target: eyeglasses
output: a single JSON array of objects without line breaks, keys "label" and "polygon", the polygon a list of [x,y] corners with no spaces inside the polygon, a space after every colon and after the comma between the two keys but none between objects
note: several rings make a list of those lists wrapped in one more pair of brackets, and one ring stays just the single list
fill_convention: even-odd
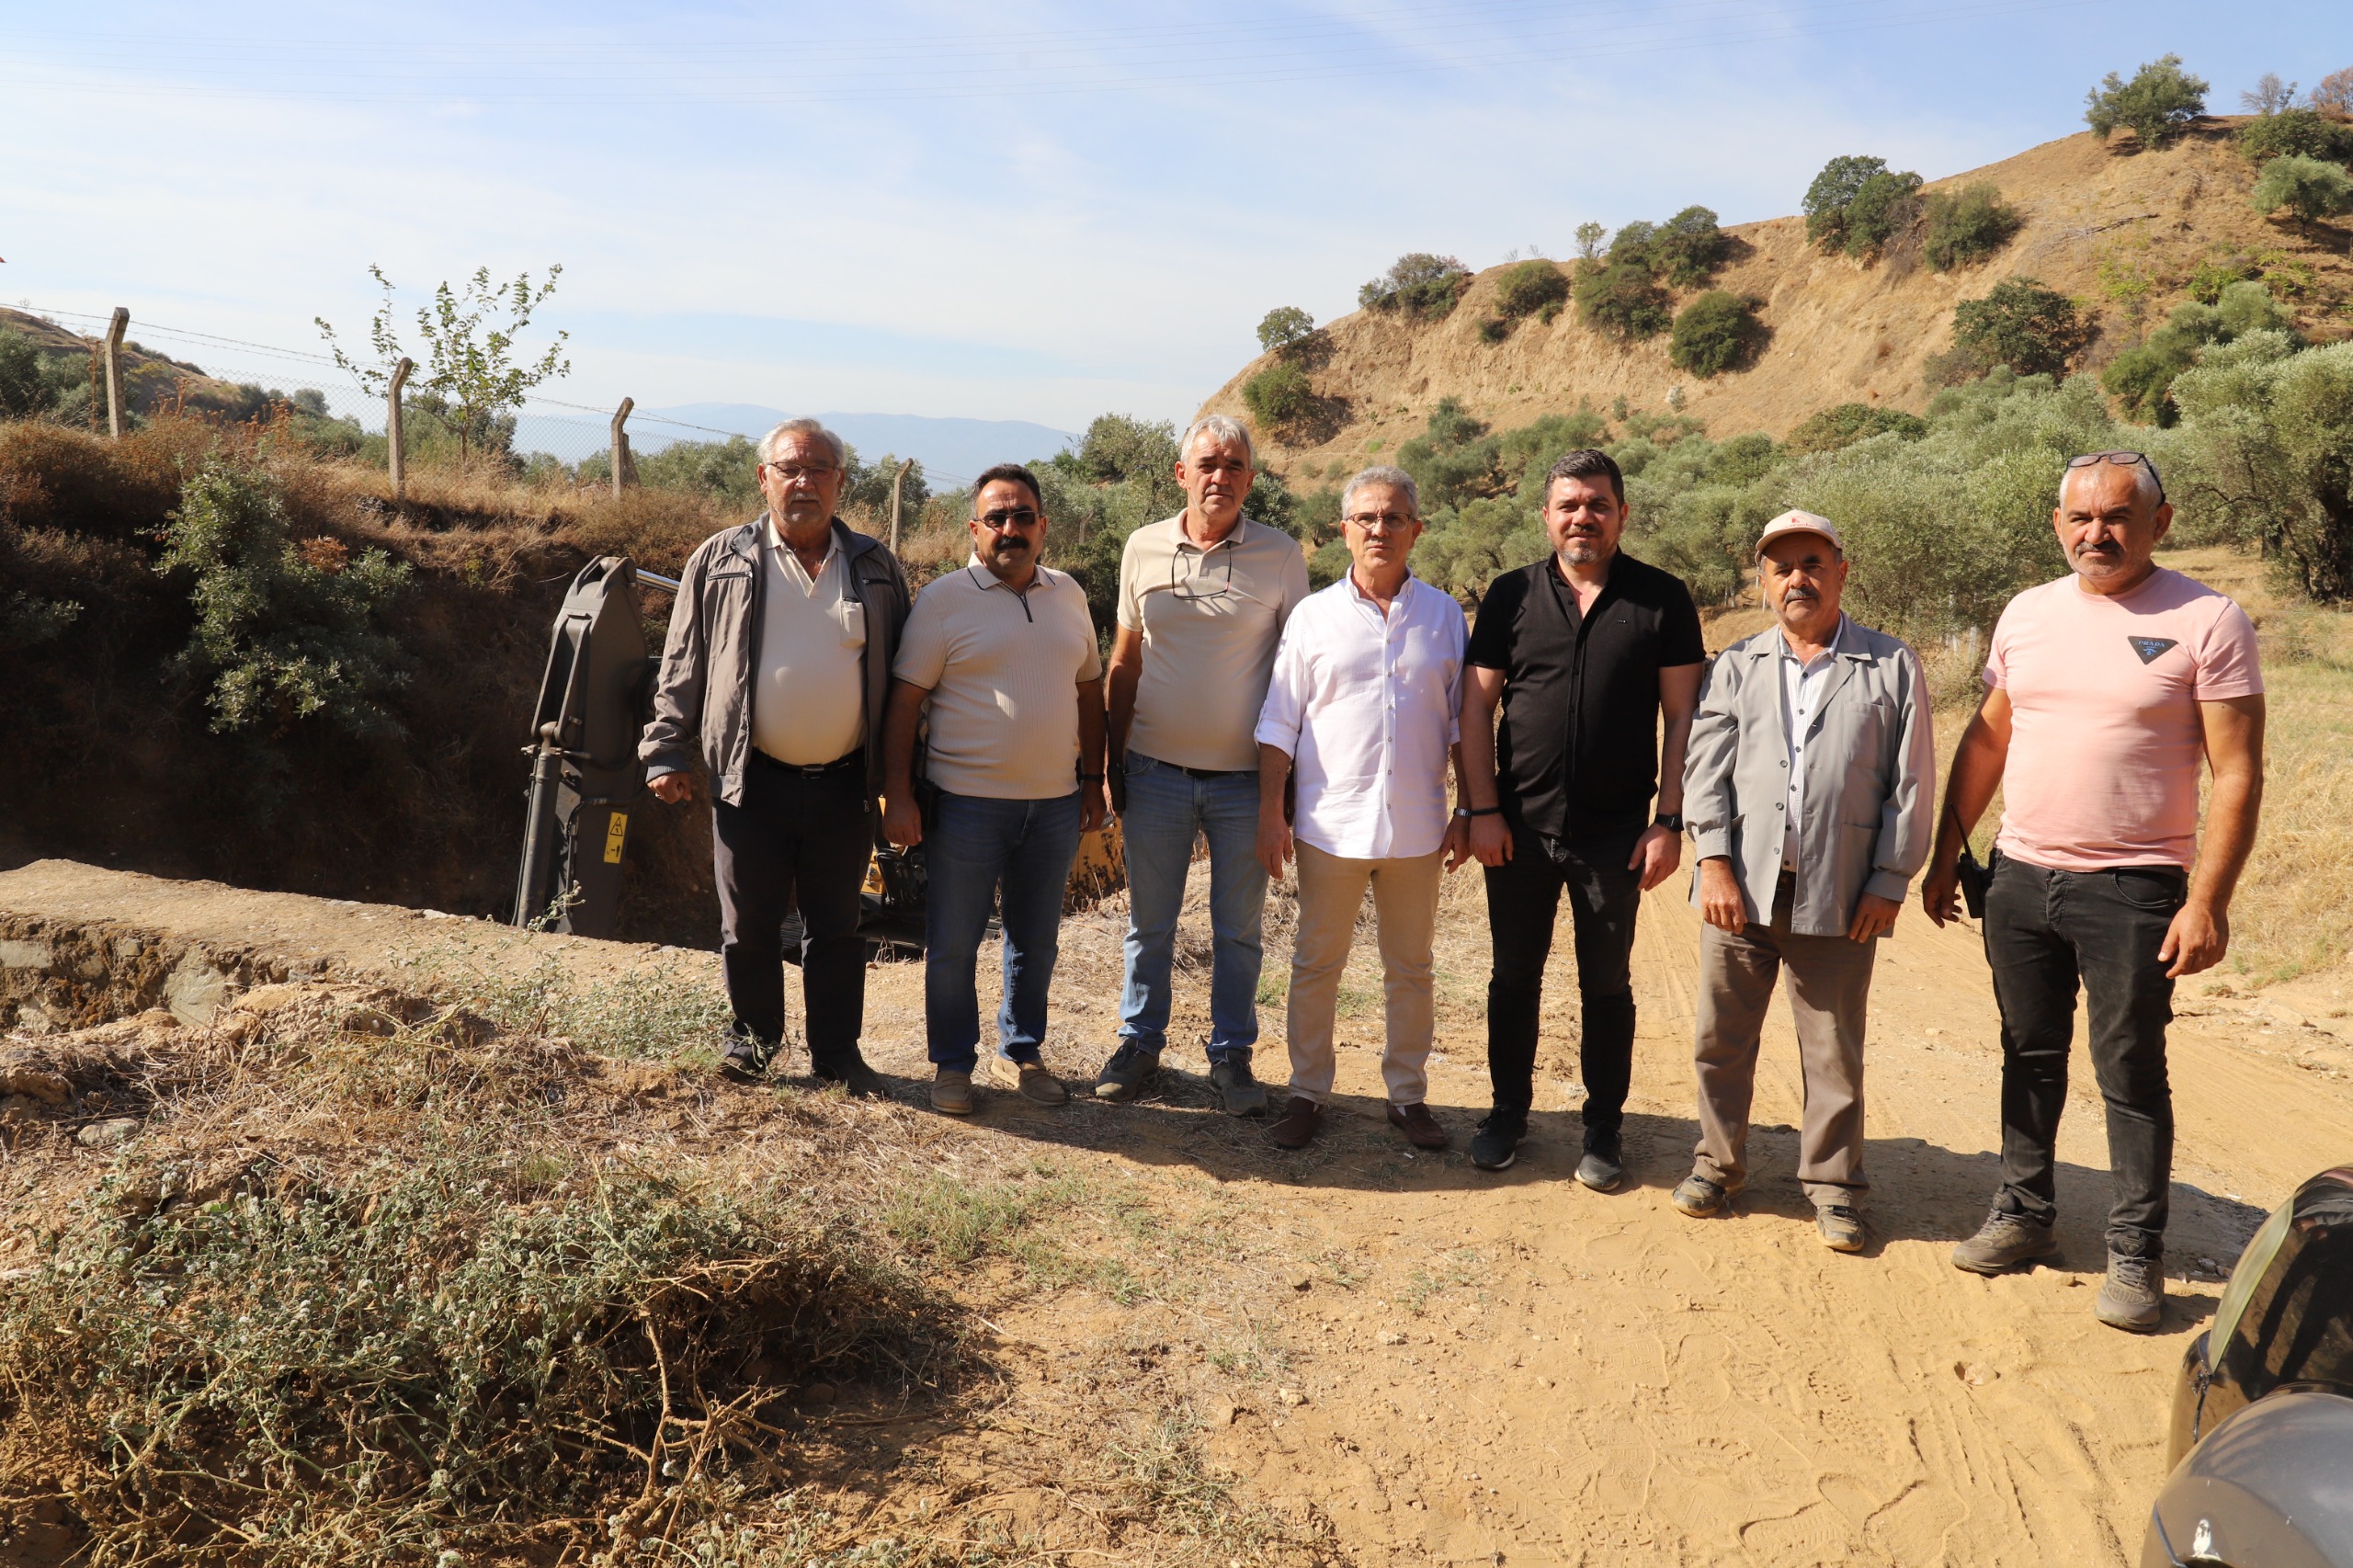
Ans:
[{"label": "eyeglasses", "polygon": [[2144,467],[2156,485],[2158,505],[2165,505],[2165,494],[2162,478],[2153,461],[2143,453],[2127,449],[2078,455],[2070,459],[2067,464],[2069,470],[2086,469],[2107,463],[2123,467]]},{"label": "eyeglasses", "polygon": [[1033,508],[1021,508],[995,510],[976,516],[973,520],[995,531],[1001,532],[1015,528],[1026,528],[1040,521],[1040,514]]},{"label": "eyeglasses", "polygon": [[1382,533],[1397,531],[1418,524],[1418,519],[1413,517],[1391,513],[1348,515],[1344,518],[1345,522],[1370,533]]},{"label": "eyeglasses", "polygon": [[[1233,550],[1229,547],[1188,556],[1180,551],[1170,561],[1170,590],[1173,597],[1183,602],[1209,602],[1223,598],[1229,590],[1233,574]],[[1189,574],[1182,570],[1183,562],[1189,558],[1196,564]]]},{"label": "eyeglasses", "polygon": [[760,465],[777,476],[780,481],[789,483],[806,480],[814,482],[839,471],[834,464],[791,464],[769,462]]}]

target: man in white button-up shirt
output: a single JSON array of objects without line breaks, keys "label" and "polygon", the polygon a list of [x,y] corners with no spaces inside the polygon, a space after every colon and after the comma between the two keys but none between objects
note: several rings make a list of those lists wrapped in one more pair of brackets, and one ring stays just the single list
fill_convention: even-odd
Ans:
[{"label": "man in white button-up shirt", "polygon": [[[1373,893],[1384,972],[1386,1038],[1383,1068],[1391,1121],[1419,1147],[1444,1148],[1448,1137],[1427,1108],[1425,1062],[1434,1032],[1432,945],[1440,875],[1465,858],[1467,835],[1449,815],[1445,773],[1455,750],[1467,627],[1460,605],[1411,575],[1406,562],[1422,529],[1415,482],[1401,470],[1379,466],[1358,472],[1342,492],[1343,531],[1353,564],[1347,577],[1304,600],[1287,623],[1256,734],[1261,750],[1258,857],[1274,878],[1295,855],[1298,868],[1298,917],[1287,1011],[1291,1099],[1271,1131],[1279,1147],[1302,1148],[1313,1138],[1335,1079],[1334,1022],[1338,985],[1367,885]],[[1286,821],[1285,785],[1296,775],[1295,812]]]}]

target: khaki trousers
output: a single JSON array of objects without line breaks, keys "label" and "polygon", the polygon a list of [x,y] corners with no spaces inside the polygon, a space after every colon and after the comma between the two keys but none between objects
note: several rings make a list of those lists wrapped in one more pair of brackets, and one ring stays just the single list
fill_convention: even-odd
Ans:
[{"label": "khaki trousers", "polygon": [[1287,1007],[1287,1041],[1291,1067],[1290,1092],[1323,1104],[1331,1094],[1336,1070],[1334,1030],[1337,993],[1367,886],[1371,887],[1384,976],[1386,1039],[1381,1069],[1391,1105],[1422,1104],[1427,1095],[1426,1062],[1434,1036],[1433,937],[1444,851],[1407,858],[1354,859],[1336,857],[1304,843],[1295,843],[1298,915]]},{"label": "khaki trousers", "polygon": [[1737,934],[1703,926],[1696,1048],[1700,1135],[1694,1169],[1733,1188],[1747,1178],[1745,1152],[1762,1025],[1779,971],[1788,970],[1790,1005],[1798,1038],[1803,1092],[1799,1180],[1806,1197],[1818,1205],[1849,1202],[1869,1187],[1863,1172],[1864,1131],[1863,1058],[1869,990],[1877,943],[1790,933],[1792,880],[1781,878],[1770,926],[1749,924]]}]

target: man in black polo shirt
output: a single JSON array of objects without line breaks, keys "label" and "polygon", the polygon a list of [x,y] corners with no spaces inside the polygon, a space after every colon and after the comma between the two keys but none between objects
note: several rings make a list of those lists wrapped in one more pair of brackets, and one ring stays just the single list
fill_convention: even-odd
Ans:
[{"label": "man in black polo shirt", "polygon": [[1576,1178],[1604,1192],[1623,1179],[1620,1131],[1636,1021],[1629,969],[1640,894],[1668,878],[1680,861],[1681,778],[1705,653],[1697,610],[1682,580],[1618,551],[1626,517],[1621,471],[1607,454],[1586,449],[1563,455],[1548,472],[1543,516],[1553,555],[1496,578],[1482,600],[1467,651],[1461,733],[1472,851],[1484,867],[1494,958],[1489,991],[1489,1052],[1495,1105],[1471,1146],[1476,1166],[1497,1171],[1513,1165],[1531,1103],[1542,981],[1562,893],[1569,893],[1581,1000],[1584,1150]]}]

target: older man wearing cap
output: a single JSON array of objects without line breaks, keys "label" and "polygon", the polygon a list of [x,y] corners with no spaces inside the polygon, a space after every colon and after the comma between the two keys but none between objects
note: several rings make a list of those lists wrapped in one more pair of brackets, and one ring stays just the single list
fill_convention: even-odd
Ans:
[{"label": "older man wearing cap", "polygon": [[1820,1237],[1835,1251],[1859,1251],[1865,1236],[1857,1203],[1864,1190],[1862,1058],[1875,940],[1893,927],[1910,882],[1930,854],[1934,763],[1930,712],[1918,658],[1904,642],[1857,624],[1839,607],[1849,570],[1836,525],[1820,516],[1791,510],[1768,522],[1758,543],[1758,585],[1779,625],[1732,645],[1717,657],[1702,692],[1688,753],[1683,801],[1698,858],[1693,901],[1704,917],[1696,1037],[1700,1136],[1693,1172],[1672,1194],[1674,1207],[1695,1219],[1721,1213],[1748,1178],[1745,1147],[1763,1019],[1779,971],[1787,967],[1805,1094],[1798,1179],[1816,1209]]}]

